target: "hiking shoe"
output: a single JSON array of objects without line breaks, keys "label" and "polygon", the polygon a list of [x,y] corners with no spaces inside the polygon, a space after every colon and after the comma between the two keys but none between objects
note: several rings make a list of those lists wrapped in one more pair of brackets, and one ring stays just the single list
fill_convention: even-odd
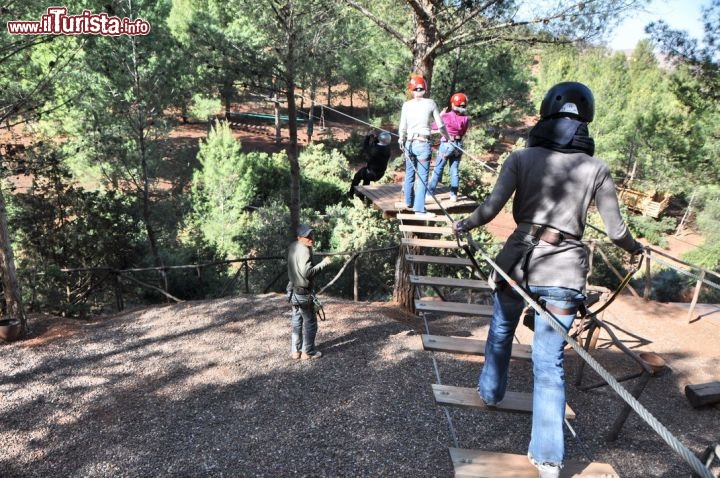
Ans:
[{"label": "hiking shoe", "polygon": [[414,213],[416,217],[435,217],[435,215],[433,212],[425,211],[422,212],[416,211]]},{"label": "hiking shoe", "polygon": [[537,466],[539,474],[539,478],[559,478],[560,474],[560,467],[556,465],[546,464],[542,464]]},{"label": "hiking shoe", "polygon": [[301,355],[301,352],[299,351],[294,351],[296,352],[292,352],[292,359],[296,360],[300,359]]},{"label": "hiking shoe", "polygon": [[456,194],[451,193],[449,197],[450,201],[453,202],[457,202],[458,198]]},{"label": "hiking shoe", "polygon": [[322,357],[322,352],[316,350],[316,351],[308,353],[303,352],[302,354],[302,358],[305,359],[318,359]]},{"label": "hiking shoe", "polygon": [[548,463],[544,463],[540,464],[536,462],[528,451],[528,458],[531,463],[537,468],[539,473],[538,478],[559,478],[561,466],[556,464]]}]

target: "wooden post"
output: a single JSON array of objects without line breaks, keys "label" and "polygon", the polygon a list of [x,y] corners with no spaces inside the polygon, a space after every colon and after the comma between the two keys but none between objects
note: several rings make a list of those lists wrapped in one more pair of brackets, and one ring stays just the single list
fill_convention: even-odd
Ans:
[{"label": "wooden post", "polygon": [[[598,252],[603,259],[606,264],[616,277],[622,281],[623,277],[611,263],[607,257],[603,252],[601,248],[597,248]],[[639,295],[629,283],[626,287],[631,293],[634,297],[639,297]]]},{"label": "wooden post", "polygon": [[694,311],[698,301],[702,285],[706,275],[706,271],[703,269],[697,282],[691,304],[688,313],[687,318],[687,322],[689,323],[693,320]]},{"label": "wooden post", "polygon": [[280,143],[282,139],[281,133],[280,114],[280,104],[276,93],[273,98],[274,112],[275,120],[274,118],[275,126],[275,142]]},{"label": "wooden post", "polygon": [[116,305],[118,312],[123,311],[124,309],[124,300],[122,290],[122,285],[120,279],[119,274],[113,271],[113,279],[115,290]]},{"label": "wooden post", "polygon": [[359,291],[358,286],[359,280],[358,261],[360,256],[358,254],[353,261],[353,279],[354,283],[353,288],[353,293],[354,301],[357,302],[359,301]]},{"label": "wooden post", "polygon": [[244,275],[245,289],[245,293],[249,293],[249,267],[248,262],[249,261],[245,260],[243,261]]},{"label": "wooden post", "polygon": [[650,249],[646,249],[645,254],[646,254],[645,261],[646,259],[645,268],[645,286],[643,295],[646,302],[650,300],[652,282],[651,273],[651,253]]},{"label": "wooden post", "polygon": [[593,239],[590,243],[589,247],[588,264],[588,274],[586,280],[586,284],[589,284],[590,278],[592,277],[594,261],[594,256],[596,245],[596,243]]}]

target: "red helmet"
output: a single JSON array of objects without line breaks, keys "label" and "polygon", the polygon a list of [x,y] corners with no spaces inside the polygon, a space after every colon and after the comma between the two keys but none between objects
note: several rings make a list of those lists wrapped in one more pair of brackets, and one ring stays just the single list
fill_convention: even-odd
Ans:
[{"label": "red helmet", "polygon": [[424,78],[421,76],[414,75],[411,79],[408,84],[408,89],[412,91],[418,88],[422,88],[423,90],[427,89],[426,83]]},{"label": "red helmet", "polygon": [[453,107],[464,107],[467,105],[468,101],[467,96],[463,93],[458,92],[458,93],[453,94],[450,101]]}]

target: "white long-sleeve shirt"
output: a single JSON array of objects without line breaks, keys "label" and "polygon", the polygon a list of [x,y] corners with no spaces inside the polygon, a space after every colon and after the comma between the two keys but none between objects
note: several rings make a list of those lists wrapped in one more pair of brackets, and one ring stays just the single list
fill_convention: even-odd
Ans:
[{"label": "white long-sleeve shirt", "polygon": [[406,139],[416,136],[428,137],[431,132],[431,126],[433,119],[438,128],[445,136],[447,135],[444,123],[440,115],[437,105],[434,100],[427,98],[416,98],[407,101],[402,105],[398,136],[401,143],[404,143]]}]

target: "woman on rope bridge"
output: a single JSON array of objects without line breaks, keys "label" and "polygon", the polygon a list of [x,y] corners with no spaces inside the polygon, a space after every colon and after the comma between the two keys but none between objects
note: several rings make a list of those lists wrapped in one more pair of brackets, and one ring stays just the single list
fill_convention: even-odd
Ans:
[{"label": "woman on rope bridge", "polygon": [[[514,193],[513,214],[517,227],[508,239],[496,259],[497,265],[550,313],[566,331],[570,329],[579,306],[585,298],[583,293],[588,272],[588,252],[581,241],[590,204],[594,201],[613,243],[634,254],[643,252],[643,246],[633,238],[621,215],[609,167],[594,156],[594,143],[586,125],[594,119],[594,99],[589,87],[577,82],[564,82],[551,87],[540,106],[540,120],[529,133],[528,148],[512,152],[503,165],[494,189],[470,216],[453,224],[453,231],[465,232],[491,221]],[[542,478],[558,478],[564,459],[563,423],[565,410],[564,361],[564,338],[536,312],[532,350],[532,360],[534,377],[532,427],[528,456]],[[493,312],[486,344],[485,359],[478,386],[479,395],[488,406],[494,406],[504,398],[508,381],[508,370],[513,337],[525,302],[509,283],[494,273]]]},{"label": "woman on rope bridge", "polygon": [[[445,141],[451,141],[434,100],[425,97],[427,87],[425,79],[421,76],[413,76],[407,86],[413,96],[402,105],[399,129],[399,146],[405,157],[406,167],[404,185],[404,197],[406,209],[414,209],[416,215],[425,216],[434,216],[434,214],[425,211],[425,197],[428,180],[431,155],[431,145],[430,141],[431,123],[433,118]],[[419,182],[415,184],[416,172]]]},{"label": "woman on rope bridge", "polygon": [[[469,127],[469,118],[467,114],[467,97],[462,91],[451,95],[451,111],[446,111],[446,107],[440,114],[452,141],[448,141],[442,138],[439,146],[434,169],[427,191],[430,196],[434,195],[437,185],[443,175],[445,166],[449,162],[450,184],[450,201],[456,203],[459,186],[459,164],[462,156],[463,138]],[[438,129],[434,123],[432,129]]]}]

